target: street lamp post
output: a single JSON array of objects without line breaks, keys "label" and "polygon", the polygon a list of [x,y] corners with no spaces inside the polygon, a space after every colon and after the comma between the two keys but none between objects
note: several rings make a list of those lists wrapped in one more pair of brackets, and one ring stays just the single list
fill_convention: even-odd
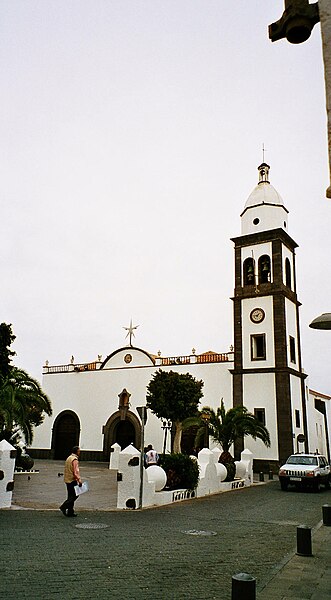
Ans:
[{"label": "street lamp post", "polygon": [[144,467],[144,432],[145,424],[147,420],[147,406],[137,407],[138,413],[141,419],[141,443],[140,466],[140,480],[139,499],[139,503],[138,508],[141,509],[143,502],[143,479],[144,471],[143,473]]},{"label": "street lamp post", "polygon": [[164,420],[161,428],[163,429],[164,433],[163,455],[164,457],[166,450],[166,446],[167,436],[168,430],[169,432],[172,427],[172,423],[171,420],[167,419],[169,420]]},{"label": "street lamp post", "polygon": [[208,425],[209,423],[210,417],[209,413],[205,412],[201,412],[201,417],[203,421],[205,426],[204,435],[204,446],[205,448],[209,448],[209,429]]}]

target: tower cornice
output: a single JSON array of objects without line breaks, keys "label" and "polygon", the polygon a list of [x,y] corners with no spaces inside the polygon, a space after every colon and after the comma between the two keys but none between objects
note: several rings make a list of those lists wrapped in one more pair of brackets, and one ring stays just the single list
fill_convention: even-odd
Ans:
[{"label": "tower cornice", "polygon": [[234,301],[239,300],[243,300],[249,298],[259,298],[275,296],[284,296],[293,302],[297,306],[299,307],[303,304],[297,299],[296,292],[287,289],[285,285],[280,286],[282,287],[277,287],[273,284],[261,284],[254,287],[254,291],[252,294],[252,290],[242,287],[236,288],[234,296],[230,297],[230,300]]},{"label": "tower cornice", "polygon": [[253,245],[260,243],[273,241],[277,239],[282,241],[287,246],[292,250],[298,247],[298,245],[288,233],[280,228],[269,230],[247,234],[232,238],[230,238],[234,243],[236,247],[240,246],[241,247]]}]

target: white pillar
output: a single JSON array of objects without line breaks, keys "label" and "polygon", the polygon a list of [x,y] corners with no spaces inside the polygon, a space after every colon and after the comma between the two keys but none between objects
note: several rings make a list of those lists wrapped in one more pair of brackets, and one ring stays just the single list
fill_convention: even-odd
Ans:
[{"label": "white pillar", "polygon": [[109,469],[111,469],[118,470],[119,466],[119,455],[121,451],[121,447],[118,443],[114,443],[111,447],[110,460],[109,465]]},{"label": "white pillar", "polygon": [[5,440],[0,441],[0,508],[10,508],[12,500],[12,493],[14,485],[14,474],[16,451],[14,447]]},{"label": "white pillar", "polygon": [[245,484],[248,485],[252,485],[253,483],[253,454],[250,450],[246,449],[245,450],[241,452],[241,462],[243,462],[246,466]]}]

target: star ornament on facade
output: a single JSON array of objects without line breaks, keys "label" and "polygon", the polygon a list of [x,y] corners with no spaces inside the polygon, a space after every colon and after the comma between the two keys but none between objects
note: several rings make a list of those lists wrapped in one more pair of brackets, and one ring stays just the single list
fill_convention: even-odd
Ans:
[{"label": "star ornament on facade", "polygon": [[123,327],[128,333],[127,332],[126,338],[129,337],[129,345],[132,346],[132,337],[135,337],[134,330],[136,330],[139,326],[140,325],[134,326],[132,324],[132,318],[130,321],[130,326],[128,327]]}]

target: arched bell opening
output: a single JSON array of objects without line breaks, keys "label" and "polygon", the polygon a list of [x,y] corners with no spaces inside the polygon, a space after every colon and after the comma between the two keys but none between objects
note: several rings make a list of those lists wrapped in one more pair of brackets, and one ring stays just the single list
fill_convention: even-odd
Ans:
[{"label": "arched bell opening", "polygon": [[249,257],[244,260],[243,267],[243,280],[244,286],[255,285],[254,263],[253,257]]},{"label": "arched bell opening", "polygon": [[263,255],[259,258],[258,265],[258,276],[259,284],[264,283],[269,283],[271,280],[271,264],[270,257],[267,255]]},{"label": "arched bell opening", "polygon": [[292,288],[292,287],[291,266],[289,258],[286,258],[285,261],[285,282],[287,287]]}]

